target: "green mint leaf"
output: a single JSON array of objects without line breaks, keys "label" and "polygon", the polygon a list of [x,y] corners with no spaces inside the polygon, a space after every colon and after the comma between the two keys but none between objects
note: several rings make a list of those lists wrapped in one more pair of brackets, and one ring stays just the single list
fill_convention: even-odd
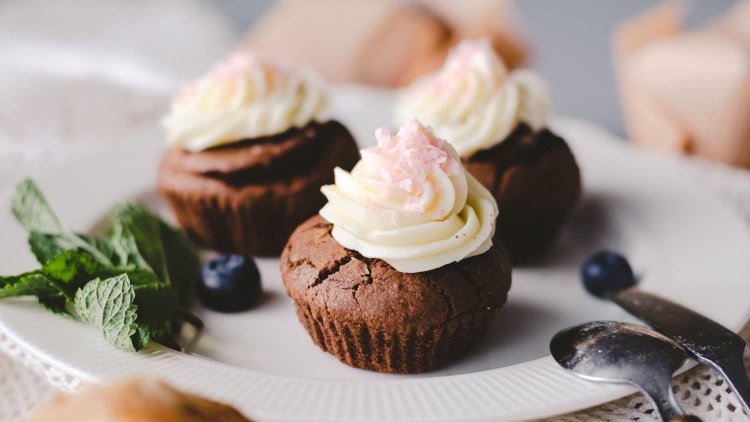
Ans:
[{"label": "green mint leaf", "polygon": [[94,278],[110,278],[124,273],[128,275],[130,283],[134,286],[157,284],[161,282],[151,270],[141,269],[127,269],[103,265],[94,260],[89,254],[75,250],[66,250],[49,261],[39,270],[49,278],[53,280],[72,298],[78,289]]},{"label": "green mint leaf", "polygon": [[115,263],[116,254],[113,247],[110,242],[108,238],[104,237],[98,237],[90,235],[84,234],[76,233],[77,236],[97,250],[103,255],[108,258],[109,263]]},{"label": "green mint leaf", "polygon": [[16,282],[6,285],[0,289],[0,298],[33,295],[60,295],[60,289],[56,286],[54,282],[41,273],[35,272],[31,272],[20,276]]},{"label": "green mint leaf", "polygon": [[178,307],[178,296],[176,291],[171,286],[160,283],[157,284],[143,285],[138,287],[134,286],[135,296],[135,303],[138,307],[138,314],[137,323],[141,326],[148,326],[153,333],[163,329],[166,325],[174,316]]},{"label": "green mint leaf", "polygon": [[71,249],[64,251],[48,261],[40,270],[45,276],[57,282],[61,289],[71,298],[75,295],[77,290],[94,278],[99,277],[111,277],[116,271],[116,269],[101,265],[88,254]]},{"label": "green mint leaf", "polygon": [[160,334],[159,332],[155,331],[150,327],[143,325],[138,325],[135,334],[131,337],[133,345],[136,350],[140,350],[144,348],[149,344],[152,339],[156,339]]},{"label": "green mint leaf", "polygon": [[20,224],[29,231],[52,235],[61,235],[67,231],[66,227],[59,220],[50,207],[47,201],[35,183],[28,178],[19,184],[12,199],[11,206],[12,212]]},{"label": "green mint leaf", "polygon": [[161,220],[140,204],[127,203],[116,205],[111,212],[112,224],[109,237],[110,241],[119,259],[119,264],[126,267],[133,266],[137,268],[152,270],[160,280],[169,283],[169,276],[166,265],[166,260],[160,235],[160,224]]},{"label": "green mint leaf", "polygon": [[160,225],[160,230],[162,243],[167,265],[167,270],[170,279],[179,294],[181,303],[186,303],[200,273],[201,263],[197,251],[187,237],[185,233],[170,226],[161,220]]},{"label": "green mint leaf", "polygon": [[[17,186],[11,202],[12,212],[17,220],[27,231],[49,236],[68,244],[73,247],[81,249],[92,255],[98,261],[103,264],[111,264],[111,260],[94,246],[75,234],[59,220],[49,205],[46,199],[33,181],[26,179]],[[36,254],[33,246],[32,251]]]},{"label": "green mint leaf", "polygon": [[[14,297],[19,296],[36,296],[40,304],[56,314],[64,314],[69,315],[66,306],[66,297],[62,290],[56,282],[47,277],[39,271],[35,271],[26,273],[13,277],[12,283],[1,285],[0,292],[0,298]],[[6,280],[11,278],[11,277],[5,277]]]},{"label": "green mint leaf", "polygon": [[21,281],[23,277],[32,274],[41,272],[36,270],[34,271],[28,272],[17,275],[11,276],[0,276],[0,288],[3,288],[7,286],[12,285]]},{"label": "green mint leaf", "polygon": [[127,350],[139,350],[155,339],[172,339],[171,332],[179,322],[180,303],[184,303],[200,270],[198,254],[183,232],[171,227],[140,204],[122,204],[111,210],[112,226],[106,237],[75,233],[59,220],[38,188],[32,181],[26,180],[18,186],[12,201],[12,212],[21,225],[29,231],[28,243],[33,253],[42,265],[41,269],[14,276],[0,277],[0,298],[15,296],[35,296],[42,305],[56,314],[76,317],[96,327],[112,345]]},{"label": "green mint leaf", "polygon": [[64,295],[60,294],[39,294],[37,297],[39,303],[45,307],[48,310],[53,313],[61,316],[72,317],[72,314],[68,311],[67,306],[68,301]]},{"label": "green mint leaf", "polygon": [[122,267],[126,267],[144,269],[152,271],[148,263],[139,252],[137,243],[134,235],[127,227],[114,221],[113,225],[109,232],[108,237],[109,243],[112,247],[117,264]]},{"label": "green mint leaf", "polygon": [[156,276],[152,271],[143,269],[127,269],[129,270],[118,269],[119,273],[127,273],[129,278],[132,285],[137,289],[141,286],[148,286],[156,284],[164,284]]},{"label": "green mint leaf", "polygon": [[49,235],[34,231],[31,231],[29,235],[28,242],[31,250],[39,263],[43,265],[48,261],[63,252],[65,250],[58,243],[55,236]]},{"label": "green mint leaf", "polygon": [[140,350],[135,346],[144,346],[140,344],[134,344],[132,337],[136,334],[138,327],[135,322],[137,317],[137,307],[134,303],[135,293],[126,273],[121,275],[102,280],[97,278],[89,282],[76,293],[74,303],[75,313],[81,320],[95,327],[101,331],[107,341],[118,348],[131,351]]},{"label": "green mint leaf", "polygon": [[[38,270],[14,276],[0,277],[0,288],[18,283],[28,276],[36,274],[42,275],[70,298],[74,297],[78,289],[94,278],[109,278],[124,273],[128,274],[132,284],[136,286],[157,284],[162,283],[151,270],[126,269],[103,265],[93,259],[89,254],[73,249],[68,249],[48,260],[46,264]],[[31,291],[32,295],[37,294]]]}]

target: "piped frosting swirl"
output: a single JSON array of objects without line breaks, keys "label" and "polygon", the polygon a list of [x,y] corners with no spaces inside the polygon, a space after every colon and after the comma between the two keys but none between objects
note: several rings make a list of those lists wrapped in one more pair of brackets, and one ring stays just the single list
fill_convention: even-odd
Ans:
[{"label": "piped frosting swirl", "polygon": [[548,91],[543,80],[529,69],[509,72],[487,39],[463,41],[452,51],[441,69],[418,80],[400,94],[395,110],[395,121],[400,124],[416,118],[430,126],[442,137],[448,140],[462,157],[468,157],[481,150],[490,148],[504,140],[521,121],[536,131],[546,126],[551,108]]},{"label": "piped frosting swirl", "polygon": [[189,151],[198,151],[243,140],[279,134],[293,127],[303,127],[311,121],[318,119],[327,105],[328,99],[324,83],[318,75],[309,69],[273,61],[251,52],[244,51],[235,53],[212,69],[207,75],[188,85],[174,101],[170,112],[163,122],[168,134],[169,143]]},{"label": "piped frosting swirl", "polygon": [[450,144],[435,136],[432,130],[413,120],[402,126],[394,136],[384,128],[376,130],[377,145],[361,151],[361,159],[350,172],[335,168],[335,185],[323,186],[322,191],[329,201],[319,213],[333,225],[332,235],[344,247],[355,250],[366,257],[382,259],[401,272],[410,273],[426,271],[485,252],[491,247],[498,207],[492,195],[462,167],[458,154]]}]

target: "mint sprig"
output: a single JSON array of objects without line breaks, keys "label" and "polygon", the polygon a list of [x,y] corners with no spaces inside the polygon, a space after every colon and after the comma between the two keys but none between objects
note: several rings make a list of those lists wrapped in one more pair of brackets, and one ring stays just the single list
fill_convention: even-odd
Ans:
[{"label": "mint sprig", "polygon": [[104,237],[75,233],[57,217],[36,185],[31,180],[26,180],[18,186],[12,202],[12,211],[19,223],[29,231],[28,244],[42,266],[36,270],[14,276],[0,277],[0,298],[19,296],[36,296],[39,302],[52,312],[77,318],[97,328],[109,342],[119,348],[136,351],[141,349],[154,339],[162,339],[173,344],[170,337],[184,320],[200,327],[201,322],[184,309],[191,287],[197,276],[200,264],[196,251],[182,232],[173,228],[140,204],[118,204],[110,213],[111,227]]},{"label": "mint sprig", "polygon": [[[109,263],[108,257],[92,245],[63,225],[51,209],[46,199],[33,181],[26,179],[17,186],[11,205],[12,213],[20,224],[33,236],[46,235],[68,244],[73,247],[84,250],[102,263]],[[45,247],[51,247],[50,243]]]}]

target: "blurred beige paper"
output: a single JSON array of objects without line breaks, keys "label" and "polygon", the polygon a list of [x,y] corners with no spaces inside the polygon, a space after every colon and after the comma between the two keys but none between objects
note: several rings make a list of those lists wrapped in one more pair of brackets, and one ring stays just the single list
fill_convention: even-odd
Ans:
[{"label": "blurred beige paper", "polygon": [[439,67],[450,48],[463,38],[488,37],[508,65],[514,67],[521,63],[527,54],[512,4],[509,0],[469,0],[460,2],[449,0],[420,0],[408,2],[392,0],[317,0],[279,0],[249,32],[242,44],[266,54],[283,57],[315,67],[331,81],[361,83],[390,87],[408,84],[415,78]]},{"label": "blurred beige paper", "polygon": [[613,44],[614,60],[627,131],[633,142],[652,148],[692,154],[742,167],[750,167],[750,0],[741,0],[733,9],[703,28],[685,31],[682,21],[686,10],[683,2],[666,3],[621,25],[615,30]]}]

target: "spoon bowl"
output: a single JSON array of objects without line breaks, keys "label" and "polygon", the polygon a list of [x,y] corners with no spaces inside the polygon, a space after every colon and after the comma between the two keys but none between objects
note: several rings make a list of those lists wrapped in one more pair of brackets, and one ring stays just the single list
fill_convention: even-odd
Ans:
[{"label": "spoon bowl", "polygon": [[631,384],[639,388],[651,401],[663,420],[686,420],[672,393],[671,386],[672,375],[682,366],[687,357],[686,352],[670,339],[646,327],[633,324],[611,321],[596,321],[563,330],[551,339],[550,348],[553,358],[564,368],[587,380],[602,382]]}]

